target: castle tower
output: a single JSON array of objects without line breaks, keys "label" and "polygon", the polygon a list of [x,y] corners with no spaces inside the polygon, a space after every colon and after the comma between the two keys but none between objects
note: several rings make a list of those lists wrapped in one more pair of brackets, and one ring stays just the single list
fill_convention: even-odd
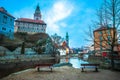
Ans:
[{"label": "castle tower", "polygon": [[34,20],[41,20],[41,16],[42,17],[39,5],[37,5],[34,15]]},{"label": "castle tower", "polygon": [[66,41],[68,48],[69,46],[69,36],[67,31],[66,33]]}]

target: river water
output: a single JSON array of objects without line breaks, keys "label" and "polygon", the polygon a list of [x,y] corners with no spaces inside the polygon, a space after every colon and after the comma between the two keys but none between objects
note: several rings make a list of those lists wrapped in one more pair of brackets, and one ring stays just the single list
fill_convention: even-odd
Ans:
[{"label": "river water", "polygon": [[81,64],[84,63],[88,63],[88,62],[81,59],[77,57],[73,57],[67,58],[67,57],[62,59],[61,58],[60,63],[71,63],[72,65],[72,67],[77,68],[81,68]]}]

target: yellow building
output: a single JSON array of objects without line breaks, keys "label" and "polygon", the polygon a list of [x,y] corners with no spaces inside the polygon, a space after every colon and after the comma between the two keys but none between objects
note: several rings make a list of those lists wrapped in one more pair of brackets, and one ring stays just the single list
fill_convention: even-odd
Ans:
[{"label": "yellow building", "polygon": [[116,33],[116,29],[115,28],[105,27],[103,26],[99,28],[95,30],[94,29],[93,35],[94,33],[94,50],[98,51],[102,52],[100,51],[104,52],[109,51],[111,48],[111,46],[113,39],[116,40],[116,44],[117,42],[117,34],[115,34],[115,39],[112,37],[114,37],[114,33]]}]

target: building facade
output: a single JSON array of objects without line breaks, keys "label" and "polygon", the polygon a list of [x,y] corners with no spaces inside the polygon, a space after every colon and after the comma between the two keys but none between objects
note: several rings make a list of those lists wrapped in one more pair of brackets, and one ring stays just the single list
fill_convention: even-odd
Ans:
[{"label": "building facade", "polygon": [[110,50],[111,48],[111,46],[113,39],[116,40],[115,44],[117,44],[117,34],[115,35],[115,39],[112,37],[114,37],[114,33],[116,33],[116,29],[108,27],[103,26],[97,29],[93,32],[94,36],[94,50],[101,52],[106,52]]},{"label": "building facade", "polygon": [[15,29],[16,31],[14,32],[25,32],[30,34],[41,33],[46,33],[46,26],[47,26],[45,22],[42,20],[41,19],[42,16],[41,15],[40,9],[38,4],[37,6],[34,14],[34,19],[24,18],[18,18],[15,22]]},{"label": "building facade", "polygon": [[6,10],[2,7],[0,7],[0,34],[1,34],[11,39],[15,38],[14,37],[14,20],[15,18],[6,11],[8,10]]}]

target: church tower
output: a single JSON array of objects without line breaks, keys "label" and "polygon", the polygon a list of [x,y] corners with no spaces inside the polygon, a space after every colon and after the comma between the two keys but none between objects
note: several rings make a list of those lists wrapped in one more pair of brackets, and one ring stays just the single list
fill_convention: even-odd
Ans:
[{"label": "church tower", "polygon": [[41,20],[41,16],[42,17],[39,5],[37,5],[34,15],[34,20]]},{"label": "church tower", "polygon": [[66,33],[66,41],[68,48],[69,46],[69,36],[67,31]]}]

